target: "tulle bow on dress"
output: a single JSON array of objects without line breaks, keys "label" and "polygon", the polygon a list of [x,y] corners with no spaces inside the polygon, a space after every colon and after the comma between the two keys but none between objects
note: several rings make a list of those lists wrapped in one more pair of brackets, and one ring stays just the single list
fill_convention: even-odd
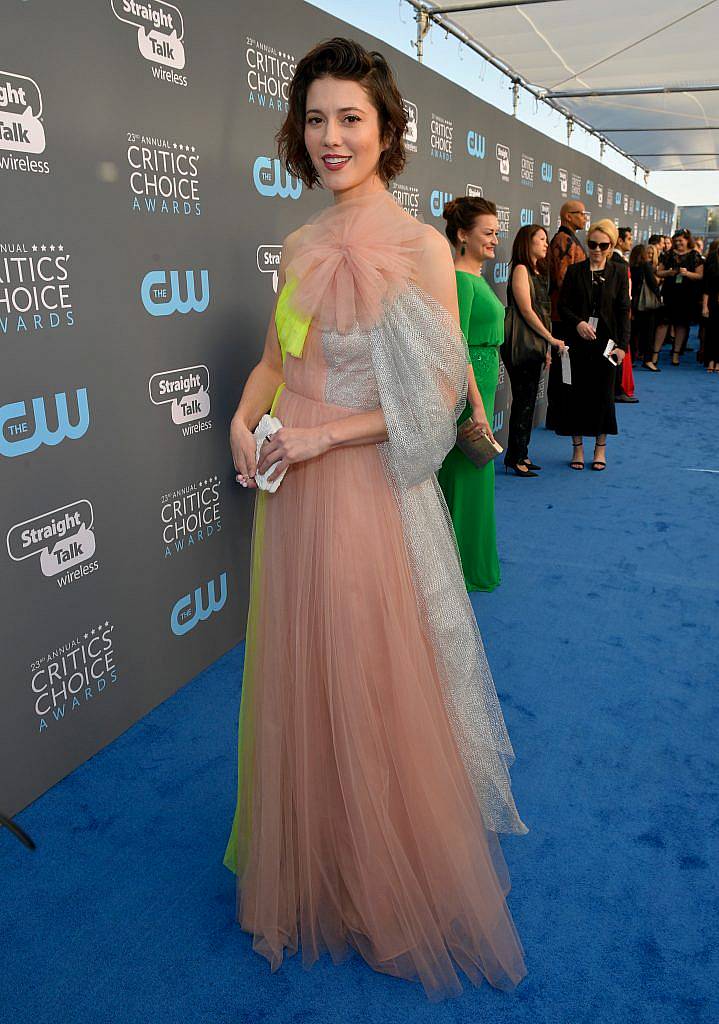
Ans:
[{"label": "tulle bow on dress", "polygon": [[402,211],[388,192],[381,192],[337,203],[321,212],[306,228],[287,269],[287,280],[298,279],[291,303],[301,315],[315,318],[323,329],[333,329],[345,335],[357,324],[366,331],[380,320],[384,304],[398,294],[416,274],[424,226]]}]

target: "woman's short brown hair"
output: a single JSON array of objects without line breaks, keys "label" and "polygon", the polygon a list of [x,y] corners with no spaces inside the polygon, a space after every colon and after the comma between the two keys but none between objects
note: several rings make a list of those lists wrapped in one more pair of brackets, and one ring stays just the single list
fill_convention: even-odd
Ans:
[{"label": "woman's short brown hair", "polygon": [[486,215],[496,216],[497,210],[495,203],[481,197],[460,197],[451,200],[444,206],[443,217],[446,222],[446,235],[455,249],[458,245],[458,233],[460,229],[469,232],[473,229],[476,220],[479,216]]},{"label": "woman's short brown hair", "polygon": [[379,116],[381,143],[387,147],[379,156],[378,173],[385,185],[400,174],[404,168],[406,160],[403,138],[408,119],[393,72],[384,57],[378,51],[369,51],[353,40],[337,37],[318,44],[299,61],[289,87],[287,115],[276,137],[279,153],[289,172],[302,180],[311,189],[320,179],[306,148],[304,140],[307,92],[311,83],[316,79],[330,77],[358,82],[366,91]]},{"label": "woman's short brown hair", "polygon": [[[535,272],[535,267],[531,253],[531,243],[536,234],[540,231],[544,232],[549,242],[549,237],[546,229],[543,225],[531,224],[520,228],[513,242],[511,261],[512,270],[516,267],[522,265],[526,267],[529,273]],[[546,259],[536,259],[536,272],[547,277],[548,268]]]}]

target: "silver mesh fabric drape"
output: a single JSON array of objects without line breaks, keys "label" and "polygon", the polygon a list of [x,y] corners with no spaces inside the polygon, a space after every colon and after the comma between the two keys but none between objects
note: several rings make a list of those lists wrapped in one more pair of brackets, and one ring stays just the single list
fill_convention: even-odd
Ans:
[{"label": "silver mesh fabric drape", "polygon": [[384,317],[370,332],[372,362],[389,438],[380,448],[400,506],[405,540],[412,565],[418,602],[438,656],[438,666],[443,679],[445,701],[461,754],[478,797],[486,827],[494,832],[527,833],[514,805],[508,768],[515,760],[482,641],[465,586],[450,516],[435,475],[456,439],[456,421],[466,403],[468,351],[463,335],[446,310],[412,283],[386,307]]}]

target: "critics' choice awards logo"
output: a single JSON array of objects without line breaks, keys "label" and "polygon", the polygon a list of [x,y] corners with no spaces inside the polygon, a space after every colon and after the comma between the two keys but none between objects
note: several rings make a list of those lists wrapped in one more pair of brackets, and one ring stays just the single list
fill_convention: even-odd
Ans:
[{"label": "critics' choice awards logo", "polygon": [[289,198],[295,200],[299,198],[302,192],[302,181],[290,174],[277,157],[258,156],[253,163],[252,180],[255,188],[260,195],[270,198],[277,197],[283,199]]},{"label": "critics' choice awards logo", "polygon": [[279,268],[282,256],[283,246],[280,244],[262,244],[257,247],[256,257],[257,267],[259,272],[265,274],[271,274],[272,287],[274,292],[277,293],[279,280]]},{"label": "critics' choice awards logo", "polygon": [[432,114],[430,122],[430,144],[432,157],[451,162],[453,158],[453,136],[454,126],[452,121],[440,115]]},{"label": "critics' choice awards logo", "polygon": [[567,170],[563,168],[558,168],[558,180],[561,194],[564,196],[568,196],[569,179]]},{"label": "critics' choice awards logo", "polygon": [[[0,70],[0,170],[6,170],[45,174],[50,172],[48,161],[32,159],[29,155],[43,153],[46,145],[45,132],[42,120],[43,103],[39,87],[34,80],[26,76]],[[4,155],[4,151],[11,151],[9,155]],[[17,153],[24,154],[18,158]]]},{"label": "critics' choice awards logo", "polygon": [[392,186],[392,193],[393,197],[399,206],[408,213],[416,218],[419,214],[419,209],[420,195],[419,188],[414,185],[394,182]]},{"label": "critics' choice awards logo", "polygon": [[245,47],[245,56],[247,72],[248,102],[265,109],[287,113],[289,84],[294,74],[296,66],[295,57],[278,49],[271,45],[247,36]]},{"label": "critics' choice awards logo", "polygon": [[73,440],[81,438],[87,431],[90,420],[86,388],[80,388],[71,394],[70,404],[74,406],[72,417],[68,405],[68,394],[60,392],[51,397],[41,396],[33,398],[29,404],[24,401],[12,402],[0,407],[0,456],[15,457],[32,453],[43,445],[55,446],[67,439]]},{"label": "critics' choice awards logo", "polygon": [[208,539],[221,531],[220,477],[214,476],[208,479],[188,484],[161,497],[162,540],[165,558],[192,548],[196,544]]},{"label": "critics' choice awards logo", "polygon": [[523,153],[521,159],[521,184],[527,187],[534,187],[534,158]]},{"label": "critics' choice awards logo", "polygon": [[173,606],[170,615],[170,623],[172,631],[176,636],[182,636],[188,633],[201,621],[205,621],[214,613],[221,611],[226,602],[227,594],[227,583],[226,572],[221,572],[219,580],[211,579],[191,592],[182,596]]},{"label": "critics' choice awards logo", "polygon": [[486,139],[484,135],[480,134],[473,130],[469,130],[467,134],[466,143],[467,151],[469,155],[479,159],[484,159],[486,154]]},{"label": "critics' choice awards logo", "polygon": [[110,0],[111,10],[120,21],[137,28],[138,47],[142,56],[153,64],[152,74],[155,79],[187,87],[187,77],[176,73],[185,67],[186,58],[184,44],[184,24],[182,15],[178,7],[164,0],[142,3],[135,0]]},{"label": "critics' choice awards logo", "polygon": [[453,199],[453,194],[439,189],[434,189],[430,195],[429,205],[431,214],[435,217],[441,217],[445,206]]},{"label": "critics' choice awards logo", "polygon": [[582,193],[582,179],[580,175],[573,173],[571,175],[571,192],[572,196],[579,198]]},{"label": "critics' choice awards logo", "polygon": [[499,238],[508,238],[510,233],[511,211],[509,207],[503,206],[497,206],[498,230],[497,234]]},{"label": "critics' choice awards logo", "polygon": [[483,187],[475,184],[467,183],[466,188],[465,194],[467,197],[482,198],[484,194]]},{"label": "critics' choice awards logo", "polygon": [[409,152],[416,153],[418,149],[418,108],[414,103],[404,98],[402,102],[407,118],[407,125],[403,137],[405,147]]},{"label": "critics' choice awards logo", "polygon": [[540,219],[543,227],[548,228],[551,226],[551,204],[548,202],[540,202]]},{"label": "critics' choice awards logo", "polygon": [[70,504],[24,521],[11,527],[6,538],[7,550],[11,559],[17,562],[37,557],[42,574],[46,577],[56,577],[57,586],[64,587],[99,569],[97,560],[90,561],[95,553],[94,514],[91,502],[85,498]]},{"label": "critics' choice awards logo", "polygon": [[151,402],[156,405],[169,404],[172,422],[182,428],[183,436],[189,436],[212,428],[212,421],[208,419],[210,411],[209,372],[207,366],[199,365],[155,373],[149,380],[149,394]]},{"label": "critics' choice awards logo", "polygon": [[127,158],[132,211],[151,214],[188,215],[202,215],[199,176],[199,157],[196,146],[127,132]]},{"label": "critics' choice awards logo", "polygon": [[70,294],[69,271],[70,256],[62,243],[49,243],[33,244],[0,242],[0,333],[5,334],[40,330],[74,325],[74,316]]},{"label": "critics' choice awards logo", "polygon": [[495,153],[498,164],[500,177],[503,181],[508,182],[510,174],[510,148],[506,145],[502,143],[496,143]]},{"label": "critics' choice awards logo", "polygon": [[[196,285],[195,271],[190,269],[183,272],[172,270],[168,271],[162,270],[152,270],[144,276],[141,286],[141,297],[144,308],[151,316],[164,317],[175,313],[186,314],[192,311],[202,313],[207,309],[210,299],[209,272],[205,269],[199,270],[199,294]],[[185,278],[182,282],[181,272]]]},{"label": "critics' choice awards logo", "polygon": [[116,664],[113,633],[116,626],[106,620],[30,663],[30,687],[39,733],[70,717],[106,693],[120,678]]}]

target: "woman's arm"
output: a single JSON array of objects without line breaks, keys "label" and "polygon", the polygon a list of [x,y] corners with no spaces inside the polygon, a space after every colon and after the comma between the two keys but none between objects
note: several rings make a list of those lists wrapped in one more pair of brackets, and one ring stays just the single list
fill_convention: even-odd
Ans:
[{"label": "woman's arm", "polygon": [[527,323],[539,336],[543,338],[551,345],[556,346],[561,352],[565,346],[564,342],[554,338],[532,307],[530,286],[528,270],[524,265],[518,265],[513,269],[511,283],[512,293],[518,309]]},{"label": "woman's arm", "polygon": [[704,272],[704,265],[699,263],[698,269],[692,272],[685,269],[681,269],[682,276],[690,280],[702,280]]}]

